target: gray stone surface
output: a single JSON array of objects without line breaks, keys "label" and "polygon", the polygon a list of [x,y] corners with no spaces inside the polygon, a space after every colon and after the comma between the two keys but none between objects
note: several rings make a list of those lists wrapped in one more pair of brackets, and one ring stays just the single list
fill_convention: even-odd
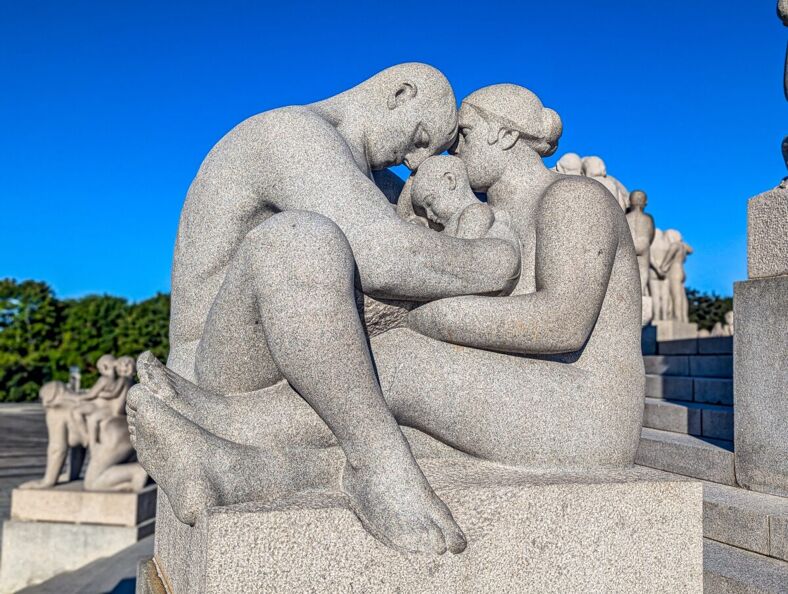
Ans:
[{"label": "gray stone surface", "polygon": [[703,404],[702,406],[702,436],[722,440],[732,441],[734,437],[734,412],[732,407]]},{"label": "gray stone surface", "polygon": [[788,499],[759,493],[740,488],[709,483],[704,483],[704,536],[726,544],[783,560],[788,560],[785,547],[786,532],[785,528],[788,521]]},{"label": "gray stone surface", "polygon": [[693,435],[702,435],[701,417],[702,412],[700,407],[694,403],[665,400],[650,398],[646,398],[645,403],[643,427]]},{"label": "gray stone surface", "polygon": [[733,337],[724,336],[722,337],[708,337],[698,341],[699,354],[733,354]]},{"label": "gray stone surface", "polygon": [[736,414],[735,438],[736,448],[736,473],[738,482],[747,488],[777,495],[788,496],[788,391],[788,375],[786,364],[788,360],[788,276],[737,282],[734,287],[735,317],[736,335],[734,345],[735,370],[734,383]]},{"label": "gray stone surface", "polygon": [[698,356],[689,358],[690,370],[689,376],[698,377],[733,378],[733,357],[729,355],[700,355]]},{"label": "gray stone surface", "polygon": [[689,357],[685,356],[669,356],[660,355],[656,356],[648,356],[644,357],[645,374],[650,374],[668,376],[688,376],[690,368]]},{"label": "gray stone surface", "polygon": [[779,186],[752,198],[748,201],[748,227],[747,231],[748,247],[748,277],[751,279],[771,277],[781,275],[788,275],[788,187]]},{"label": "gray stone surface", "polygon": [[643,355],[654,355],[658,354],[657,339],[657,329],[652,325],[647,325],[642,328],[641,337],[641,351]]},{"label": "gray stone surface", "polygon": [[41,521],[86,524],[134,526],[151,519],[155,516],[156,500],[156,485],[149,485],[140,492],[107,492],[85,491],[81,481],[72,481],[49,489],[31,490],[15,489],[12,494],[11,518],[20,521]]},{"label": "gray stone surface", "polygon": [[699,340],[695,338],[688,338],[686,339],[667,340],[658,343],[658,354],[663,355],[696,355],[699,351]]},{"label": "gray stone surface", "polygon": [[736,485],[734,473],[734,457],[731,443],[720,440],[701,439],[693,436],[647,428],[644,427],[636,460],[637,464],[703,480],[730,485]]},{"label": "gray stone surface", "polygon": [[500,467],[433,460],[424,462],[425,471],[438,494],[448,502],[469,538],[469,549],[457,556],[393,554],[365,533],[351,513],[327,495],[304,496],[298,501],[271,506],[253,504],[208,510],[194,528],[179,527],[179,545],[170,540],[176,535],[157,531],[156,558],[172,593],[255,592],[580,592],[698,592],[701,588],[701,485],[696,482],[655,480],[649,472],[630,471],[585,475],[531,475]]},{"label": "gray stone surface", "polygon": [[788,594],[788,563],[710,540],[704,539],[704,592],[711,594]]},{"label": "gray stone surface", "polygon": [[657,341],[668,341],[692,338],[696,338],[698,334],[697,324],[665,319],[661,320],[656,318],[651,322],[657,329]]},{"label": "gray stone surface", "polygon": [[6,594],[46,580],[60,573],[74,570],[102,557],[112,555],[153,533],[154,527],[153,521],[134,527],[63,523],[57,522],[33,522],[10,520],[4,523],[2,547],[2,564],[0,568],[0,593]]},{"label": "gray stone surface", "polygon": [[[34,586],[21,590],[18,594],[129,594],[134,591],[138,564],[152,558],[154,547],[154,535],[149,536],[113,555],[96,560],[76,570],[58,575]],[[163,589],[148,594],[167,594]]]},{"label": "gray stone surface", "polygon": [[669,399],[676,400],[689,401],[693,401],[693,379],[689,377],[647,374],[645,395],[652,398]]},{"label": "gray stone surface", "polygon": [[733,404],[733,380],[725,378],[693,378],[694,392],[694,401],[699,402],[732,406]]},{"label": "gray stone surface", "polygon": [[[592,180],[548,171],[541,159],[554,153],[562,128],[560,118],[527,89],[514,85],[487,86],[466,97],[457,117],[453,93],[442,73],[421,63],[392,67],[345,93],[311,105],[280,108],[247,119],[225,136],[204,160],[184,203],[173,265],[170,370],[163,369],[149,356],[140,358],[141,385],[129,395],[130,430],[141,461],[157,481],[180,521],[193,525],[206,508],[256,501],[278,501],[317,487],[344,495],[371,534],[398,551],[461,552],[467,543],[451,515],[426,481],[398,425],[416,426],[445,445],[485,459],[532,469],[572,470],[630,466],[635,456],[642,417],[643,365],[640,350],[641,304],[636,256],[624,214],[607,191]],[[403,162],[413,169],[454,143],[454,151],[466,167],[469,189],[485,193],[497,218],[483,239],[464,240],[401,219],[370,176],[371,171]],[[395,325],[373,336],[356,306],[359,291],[395,309]],[[400,301],[428,302],[409,312]],[[266,421],[277,413],[283,421],[276,426]],[[498,225],[498,212],[507,215],[508,223]]]}]

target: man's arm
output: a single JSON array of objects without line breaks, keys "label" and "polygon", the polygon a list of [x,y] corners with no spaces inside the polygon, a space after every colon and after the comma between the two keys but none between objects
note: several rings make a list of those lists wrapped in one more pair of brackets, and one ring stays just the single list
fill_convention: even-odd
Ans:
[{"label": "man's arm", "polygon": [[440,300],[423,306],[409,313],[411,327],[423,334],[447,342],[478,348],[527,354],[551,354],[576,351],[584,345],[590,335],[601,309],[619,242],[619,231],[612,203],[604,195],[602,200],[587,184],[582,191],[561,180],[547,192],[537,216],[536,277],[537,291],[531,294],[496,298],[472,296]]},{"label": "man's arm", "polygon": [[497,237],[471,240],[456,238],[403,221],[394,211],[376,186],[357,169],[353,171],[345,164],[343,176],[328,188],[324,186],[314,189],[314,196],[300,195],[300,203],[308,205],[307,209],[328,217],[340,227],[350,242],[359,272],[363,291],[373,297],[426,301],[452,296],[475,294],[497,295],[511,290],[519,277],[520,269],[519,245],[513,232],[508,240]]}]

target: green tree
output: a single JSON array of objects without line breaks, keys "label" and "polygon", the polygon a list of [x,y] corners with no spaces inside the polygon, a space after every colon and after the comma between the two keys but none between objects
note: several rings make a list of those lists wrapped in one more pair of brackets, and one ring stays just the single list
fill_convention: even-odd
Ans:
[{"label": "green tree", "polygon": [[697,290],[688,288],[687,293],[689,304],[689,320],[698,324],[699,329],[704,329],[711,330],[716,322],[724,323],[724,314],[733,309],[733,298],[720,296],[715,293],[704,293]]},{"label": "green tree", "polygon": [[81,367],[83,385],[91,385],[97,378],[95,363],[100,356],[106,353],[116,354],[118,340],[117,329],[126,312],[128,305],[125,299],[108,295],[89,295],[78,299],[70,299],[63,302],[64,317],[60,329],[60,343],[56,352],[57,370],[53,378],[66,381],[68,377],[68,368],[73,365]]},{"label": "green tree", "polygon": [[169,342],[168,338],[169,324],[170,296],[159,292],[156,296],[141,302],[128,306],[123,316],[119,321],[116,332],[117,338],[117,356],[128,355],[136,357],[141,353],[149,349],[159,360],[166,361],[169,349]]},{"label": "green tree", "polygon": [[36,399],[40,385],[51,379],[57,365],[57,358],[53,356],[59,339],[59,328],[62,318],[62,308],[50,287],[43,282],[29,281],[18,282],[12,279],[0,279],[0,401],[23,401]]}]

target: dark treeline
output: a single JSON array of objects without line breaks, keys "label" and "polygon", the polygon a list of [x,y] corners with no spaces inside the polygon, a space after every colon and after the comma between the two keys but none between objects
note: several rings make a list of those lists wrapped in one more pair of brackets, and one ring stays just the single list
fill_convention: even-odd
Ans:
[{"label": "dark treeline", "polygon": [[135,356],[148,349],[164,361],[168,351],[169,294],[160,294],[139,303],[130,303],[127,299],[106,295],[90,295],[77,299],[58,299],[51,288],[45,282],[2,279],[0,283],[0,401],[30,401],[37,397],[40,386],[46,381],[55,380],[68,381],[69,366],[77,365],[81,368],[83,385],[91,386],[96,378],[95,362],[104,353]]},{"label": "dark treeline", "polygon": [[[83,385],[92,385],[96,378],[95,362],[104,353],[135,356],[148,349],[164,362],[168,352],[169,295],[160,293],[149,299],[136,303],[111,295],[90,295],[77,299],[59,299],[45,282],[2,279],[0,283],[0,402],[35,400],[42,383],[52,380],[68,381],[69,366],[81,367]],[[732,307],[732,299],[688,289],[690,320],[698,323],[700,328],[711,329]]]}]

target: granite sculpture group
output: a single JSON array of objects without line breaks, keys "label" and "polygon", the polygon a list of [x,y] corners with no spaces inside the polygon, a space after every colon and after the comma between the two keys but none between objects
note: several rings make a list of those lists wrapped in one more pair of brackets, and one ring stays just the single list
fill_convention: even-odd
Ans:
[{"label": "granite sculpture group", "polygon": [[[555,151],[562,129],[561,119],[526,88],[508,83],[484,87],[464,98],[458,113],[451,85],[438,69],[410,62],[386,69],[353,89],[311,105],[279,108],[250,118],[231,130],[208,154],[190,188],[181,215],[172,273],[171,349],[167,369],[147,353],[138,360],[140,380],[127,399],[130,430],[139,459],[164,492],[178,520],[191,526],[207,508],[255,501],[276,502],[309,490],[340,491],[367,531],[394,549],[415,552],[461,552],[467,538],[425,477],[400,426],[414,427],[431,439],[477,458],[531,470],[574,471],[631,466],[637,448],[642,417],[644,373],[640,349],[640,283],[634,246],[622,208],[600,182],[550,171],[541,160]],[[395,208],[380,188],[393,186],[390,176],[372,173],[402,163],[417,172],[402,189]],[[471,191],[487,193],[486,206]],[[433,157],[448,148],[454,157]]]},{"label": "granite sculpture group", "polygon": [[134,382],[135,368],[134,358],[127,356],[117,358],[106,353],[95,363],[101,377],[88,391],[76,390],[58,381],[45,383],[40,390],[40,397],[45,410],[45,416],[48,433],[48,442],[45,474],[42,479],[23,483],[19,489],[49,489],[62,481],[61,473],[69,456],[67,481],[79,479],[87,453],[90,453],[84,475],[84,489],[88,491],[116,491],[139,492],[144,488],[149,476],[136,460],[127,425],[126,410],[127,395]]}]

